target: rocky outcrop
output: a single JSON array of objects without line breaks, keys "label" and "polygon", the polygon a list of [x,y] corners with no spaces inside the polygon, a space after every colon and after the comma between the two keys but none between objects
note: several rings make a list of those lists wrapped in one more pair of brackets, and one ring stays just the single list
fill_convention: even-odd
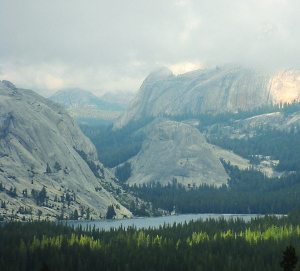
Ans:
[{"label": "rocky outcrop", "polygon": [[[6,190],[0,191],[1,200],[6,203],[6,209],[0,208],[1,213],[9,212],[16,213],[19,208],[31,208],[34,216],[40,211],[44,217],[52,218],[63,213],[66,216],[72,213],[75,209],[88,211],[94,219],[105,216],[108,206],[112,204],[116,206],[117,217],[131,216],[130,212],[119,203],[101,184],[106,183],[113,184],[114,176],[97,161],[97,153],[95,147],[88,138],[84,136],[77,125],[62,106],[29,90],[18,89],[7,83],[0,81],[0,182]],[[48,195],[46,207],[36,206],[32,191],[41,191],[44,186]],[[65,200],[67,193],[71,198],[68,205]],[[16,194],[12,196],[7,192],[15,189]]]},{"label": "rocky outcrop", "polygon": [[166,120],[157,120],[145,128],[146,133],[149,133],[146,140],[145,140],[139,153],[134,157],[129,160],[132,168],[132,174],[127,183],[130,185],[147,183],[159,181],[163,186],[171,183],[174,179],[185,186],[194,185],[198,186],[205,183],[211,185],[220,186],[227,183],[228,176],[225,171],[218,157],[215,153],[213,147],[207,143],[205,139],[197,129],[187,124]]},{"label": "rocky outcrop", "polygon": [[287,69],[274,73],[269,73],[259,72],[241,67],[236,65],[229,65],[219,68],[204,70],[199,70],[176,76],[175,76],[167,69],[162,69],[150,74],[143,83],[139,91],[128,107],[119,119],[115,121],[114,128],[117,129],[122,127],[132,120],[136,120],[142,117],[147,116],[176,115],[211,113],[230,111],[234,112],[240,109],[246,110],[266,104],[270,103],[291,102],[294,100],[300,101],[300,70]]}]

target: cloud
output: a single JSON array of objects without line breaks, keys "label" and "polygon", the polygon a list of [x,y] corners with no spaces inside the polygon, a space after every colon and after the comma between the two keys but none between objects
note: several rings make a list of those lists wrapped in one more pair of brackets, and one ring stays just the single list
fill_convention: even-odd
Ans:
[{"label": "cloud", "polygon": [[173,74],[177,75],[189,72],[190,71],[191,71],[203,68],[200,63],[186,62],[182,62],[184,63],[180,63],[173,65],[164,65],[162,66],[167,66],[173,73]]},{"label": "cloud", "polygon": [[290,66],[297,66],[300,61],[299,43],[300,33],[300,19],[297,13],[300,3],[294,0],[214,0],[210,1],[182,0],[170,0],[154,1],[138,0],[124,1],[84,0],[48,1],[30,0],[24,1],[12,0],[8,1],[0,0],[2,4],[0,12],[0,47],[1,79],[10,80],[20,87],[32,88],[46,95],[58,89],[76,87],[87,89],[99,94],[109,91],[136,91],[147,74],[162,64],[171,67],[182,67],[188,63],[196,67],[208,65],[219,65],[229,62],[239,62],[249,65],[272,69]]}]

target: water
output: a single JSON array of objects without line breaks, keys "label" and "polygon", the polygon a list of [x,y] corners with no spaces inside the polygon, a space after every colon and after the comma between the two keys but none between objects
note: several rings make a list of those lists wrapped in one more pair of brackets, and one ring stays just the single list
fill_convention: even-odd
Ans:
[{"label": "water", "polygon": [[132,225],[138,229],[145,228],[157,228],[164,225],[164,224],[169,225],[173,225],[175,221],[177,224],[192,221],[200,219],[205,220],[211,218],[218,219],[222,217],[225,219],[236,218],[240,218],[247,222],[259,215],[247,215],[239,214],[241,215],[218,214],[186,214],[182,215],[179,215],[160,217],[140,218],[121,220],[97,221],[81,222],[68,222],[68,225],[74,225],[75,228],[80,225],[84,228],[89,227],[94,227],[94,224],[96,229],[102,229],[108,231],[112,228],[119,228],[121,225],[123,228],[127,228]]}]

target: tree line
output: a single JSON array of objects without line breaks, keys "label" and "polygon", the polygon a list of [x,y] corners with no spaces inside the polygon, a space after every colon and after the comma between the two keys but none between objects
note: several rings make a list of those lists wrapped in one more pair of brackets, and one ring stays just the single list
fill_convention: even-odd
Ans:
[{"label": "tree line", "polygon": [[126,190],[134,192],[139,197],[145,201],[151,203],[152,214],[156,213],[158,209],[163,209],[170,212],[174,211],[181,214],[188,213],[207,213],[268,214],[286,214],[296,206],[300,206],[300,173],[296,172],[280,178],[269,178],[263,173],[252,168],[242,170],[222,160],[222,162],[230,178],[227,184],[220,187],[210,186],[205,184],[198,186],[191,184],[186,187],[182,185],[175,179],[166,186],[162,186],[159,182],[154,182],[137,186],[135,185],[130,187],[123,185]]},{"label": "tree line", "polygon": [[160,226],[159,228],[144,228],[138,230],[132,226],[127,228],[121,227],[107,231],[93,227],[71,227],[66,224],[48,222],[44,221],[27,223],[11,222],[3,224],[0,228],[0,270],[40,270],[46,266],[50,270],[171,270],[229,270],[233,271],[238,270],[281,270],[282,252],[287,246],[292,245],[296,252],[300,250],[300,240],[299,211],[295,211],[287,216],[279,217],[271,216],[259,217],[247,222],[239,218],[227,220],[223,218],[192,221],[178,224]]},{"label": "tree line", "polygon": [[270,129],[263,129],[260,127],[256,128],[255,136],[240,139],[227,137],[210,137],[210,142],[215,145],[222,147],[222,148],[231,150],[235,153],[247,159],[252,159],[255,165],[254,159],[257,155],[270,156],[272,160],[279,160],[279,164],[275,166],[275,169],[280,172],[285,171],[300,171],[300,129],[296,130],[286,131],[277,130],[269,128]]}]

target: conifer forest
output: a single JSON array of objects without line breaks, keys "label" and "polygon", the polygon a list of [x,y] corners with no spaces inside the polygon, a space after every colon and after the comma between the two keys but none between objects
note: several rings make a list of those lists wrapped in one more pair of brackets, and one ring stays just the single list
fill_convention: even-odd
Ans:
[{"label": "conifer forest", "polygon": [[[138,230],[133,227],[125,228],[121,226],[117,229],[113,228],[109,231],[100,230],[93,227],[83,228],[79,226],[75,228],[62,223],[56,223],[43,221],[23,223],[19,222],[8,222],[0,226],[0,270],[7,270],[91,270],[213,270],[244,270],[294,270],[297,266],[297,261],[300,250],[300,210],[291,212],[288,216],[270,216],[258,217],[247,222],[239,218],[226,220],[223,218],[192,221],[188,223],[168,225],[164,225],[158,228],[143,228]],[[288,269],[289,265],[291,256],[295,267]]]}]

